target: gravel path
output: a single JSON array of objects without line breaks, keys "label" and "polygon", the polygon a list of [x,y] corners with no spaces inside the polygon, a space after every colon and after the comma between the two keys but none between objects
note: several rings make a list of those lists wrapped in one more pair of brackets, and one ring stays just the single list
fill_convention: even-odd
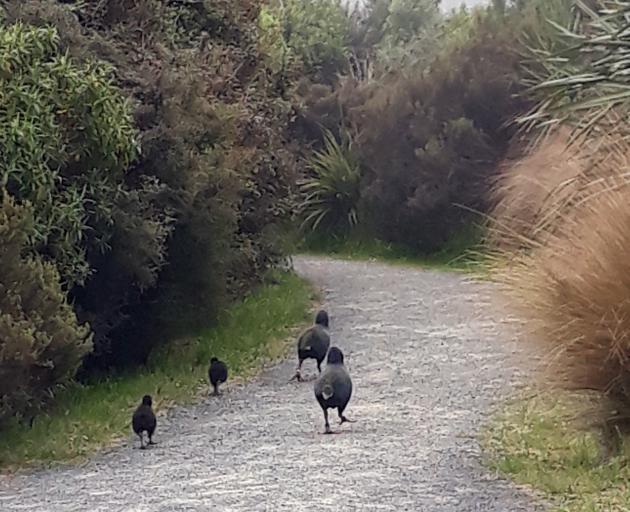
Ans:
[{"label": "gravel path", "polygon": [[[156,439],[160,444],[144,452],[127,446],[99,456],[81,467],[67,467],[0,479],[0,510],[4,512],[127,511],[336,511],[482,511],[513,512],[538,510],[529,496],[481,468],[477,433],[492,404],[523,378],[516,345],[500,309],[492,305],[492,287],[467,282],[462,276],[361,262],[346,262],[315,258],[297,258],[296,269],[325,290],[325,304],[331,315],[332,341],[344,350],[355,391],[346,414],[357,423],[331,426],[342,435],[322,436],[323,417],[313,395],[312,383],[287,383],[296,368],[294,357],[271,368],[247,385],[226,387],[224,396],[188,409],[176,409],[159,423]],[[305,364],[305,374],[316,372],[313,361]]]}]

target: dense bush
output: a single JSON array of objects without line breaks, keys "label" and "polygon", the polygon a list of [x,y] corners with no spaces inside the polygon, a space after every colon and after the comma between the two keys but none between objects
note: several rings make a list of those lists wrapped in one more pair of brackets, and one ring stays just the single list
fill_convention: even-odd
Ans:
[{"label": "dense bush", "polygon": [[308,3],[297,0],[272,1],[262,8],[260,17],[261,41],[276,67],[289,75],[302,72],[319,82],[330,82],[335,80],[337,72],[346,69],[348,64],[346,55],[349,33],[349,20],[339,0],[314,0]]},{"label": "dense bush", "polygon": [[511,133],[505,125],[523,106],[514,96],[518,90],[516,73],[517,55],[508,44],[508,34],[499,30],[490,18],[484,24],[480,24],[468,44],[439,56],[430,67],[412,77],[394,76],[363,84],[346,80],[335,89],[318,92],[316,87],[307,88],[303,98],[305,107],[301,122],[302,133],[316,133],[318,123],[338,133],[341,125],[355,134],[355,149],[362,166],[361,202],[362,218],[378,237],[425,251],[436,250],[471,217],[460,205],[473,209],[485,209],[487,193],[498,161],[507,148]]},{"label": "dense bush", "polygon": [[[34,72],[49,73],[54,77],[30,88],[42,91],[43,109],[55,113],[50,122],[68,128],[51,134],[39,153],[56,179],[51,202],[65,207],[73,231],[62,224],[65,217],[50,225],[49,245],[33,244],[36,251],[59,268],[79,319],[89,322],[94,332],[94,351],[84,363],[83,375],[97,369],[144,361],[154,345],[168,336],[213,322],[219,310],[259,281],[266,270],[285,255],[282,234],[293,210],[293,190],[296,180],[295,157],[285,132],[292,111],[277,89],[282,69],[276,69],[258,36],[259,2],[247,0],[194,3],[143,1],[89,2],[78,6],[60,2],[33,0],[5,2],[4,22],[7,32],[23,31],[51,37],[45,55],[36,59]],[[76,254],[68,253],[83,265],[67,266],[55,246],[57,234]],[[21,71],[1,78],[15,82],[14,91],[30,77],[23,63]],[[56,79],[77,85],[55,96]],[[64,150],[58,157],[51,146],[61,136]],[[15,196],[37,203],[38,198],[23,193]],[[3,99],[22,105],[17,93]],[[30,182],[25,170],[17,174]],[[89,82],[81,89],[81,79]]]},{"label": "dense bush", "polygon": [[357,140],[367,175],[362,196],[367,214],[373,221],[379,236],[427,251],[437,249],[470,216],[456,204],[476,209],[484,208],[484,197],[497,162],[507,146],[510,134],[503,126],[520,107],[513,97],[516,90],[513,73],[514,56],[499,45],[492,36],[434,63],[430,71],[418,78],[396,80],[389,88],[379,88],[358,112],[360,135]]},{"label": "dense bush", "polygon": [[136,153],[133,127],[128,105],[111,84],[104,68],[91,64],[78,65],[59,52],[59,36],[53,28],[32,29],[16,23],[0,32],[0,87],[2,91],[0,98],[0,181],[16,199],[32,201],[36,223],[31,243],[34,249],[54,262],[66,284],[84,283],[91,270],[86,253],[91,250],[101,250],[108,245],[112,234],[113,210],[120,195],[118,189],[126,169]]},{"label": "dense bush", "polygon": [[0,209],[0,421],[16,416],[34,412],[56,387],[73,378],[82,358],[91,348],[89,327],[80,326],[60,286],[59,275],[53,265],[45,262],[38,256],[24,256],[36,225],[31,207],[17,206],[9,195],[4,192]]}]

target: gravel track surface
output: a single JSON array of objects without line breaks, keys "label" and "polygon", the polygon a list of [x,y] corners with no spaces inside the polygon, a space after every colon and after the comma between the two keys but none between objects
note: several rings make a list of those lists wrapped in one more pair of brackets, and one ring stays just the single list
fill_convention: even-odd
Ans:
[{"label": "gravel track surface", "polygon": [[[531,495],[490,474],[481,465],[477,435],[493,404],[526,377],[509,320],[493,302],[492,286],[470,283],[460,275],[363,262],[339,261],[312,257],[295,259],[296,270],[322,288],[331,320],[331,340],[345,351],[347,366],[354,380],[354,393],[345,415],[357,423],[332,426],[340,435],[323,436],[323,416],[315,400],[311,383],[288,382],[296,366],[295,356],[276,365],[243,386],[227,385],[221,398],[210,398],[193,408],[177,408],[159,420],[155,446],[143,452],[128,445],[100,455],[82,466],[63,467],[0,479],[0,511],[58,512],[75,511],[244,511],[480,511],[515,512],[541,510]],[[309,360],[304,369],[307,376],[316,373],[315,363]]]}]

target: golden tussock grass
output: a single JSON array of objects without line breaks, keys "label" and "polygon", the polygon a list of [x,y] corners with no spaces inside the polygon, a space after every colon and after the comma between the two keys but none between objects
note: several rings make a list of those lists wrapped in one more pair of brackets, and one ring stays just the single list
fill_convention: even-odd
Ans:
[{"label": "golden tussock grass", "polygon": [[[548,169],[559,169],[563,181],[546,179],[546,185],[556,182],[545,194],[535,187],[522,191],[522,198],[531,193],[533,207],[520,220],[528,229],[515,236],[500,227],[493,235],[496,239],[507,238],[509,242],[496,251],[494,261],[498,263],[509,260],[509,264],[498,265],[493,278],[500,283],[514,310],[523,321],[527,340],[534,344],[544,356],[543,384],[571,389],[587,389],[599,391],[609,398],[615,412],[605,419],[630,420],[630,146],[621,139],[605,138],[582,148],[588,148],[588,167],[583,166],[585,159],[578,165],[554,147],[546,149],[544,154],[533,155],[523,167],[530,177],[536,173],[529,167],[538,162],[548,162]],[[513,251],[515,241],[526,248],[517,252]],[[512,206],[512,213],[517,216],[517,206]]]},{"label": "golden tussock grass", "polygon": [[551,205],[564,201],[567,195],[573,195],[577,190],[577,182],[589,167],[589,158],[587,152],[567,149],[570,133],[567,128],[555,132],[540,144],[517,160],[508,160],[504,162],[492,189],[490,198],[492,206],[489,217],[488,245],[505,249],[517,249],[537,240],[550,224],[549,214],[558,210]]}]

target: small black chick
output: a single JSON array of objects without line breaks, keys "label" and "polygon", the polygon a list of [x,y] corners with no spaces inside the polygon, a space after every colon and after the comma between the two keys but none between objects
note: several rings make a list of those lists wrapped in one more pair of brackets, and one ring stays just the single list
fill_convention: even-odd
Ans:
[{"label": "small black chick", "polygon": [[218,395],[219,393],[218,388],[220,384],[226,382],[228,375],[228,370],[226,364],[215,357],[211,357],[210,366],[208,372],[210,382],[214,390],[213,394]]},{"label": "small black chick", "polygon": [[327,364],[325,369],[321,376],[315,384],[314,389],[315,395],[324,413],[325,423],[325,434],[332,434],[328,419],[328,409],[337,409],[341,425],[343,422],[353,422],[345,417],[343,413],[352,395],[352,382],[349,374],[344,365],[344,357],[342,351],[336,347],[331,347],[328,353]]},{"label": "small black chick", "polygon": [[141,443],[140,449],[145,449],[143,432],[147,432],[149,441],[148,444],[151,445],[157,444],[151,440],[155,431],[157,422],[155,415],[152,409],[152,399],[150,395],[145,395],[142,400],[142,402],[135,411],[132,418],[132,423],[133,431],[140,437]]},{"label": "small black chick", "polygon": [[327,331],[329,324],[329,318],[326,310],[320,310],[316,316],[314,325],[302,333],[298,340],[298,366],[294,378],[302,382],[301,371],[301,367],[305,359],[311,358],[316,360],[319,373],[321,374],[321,364],[325,358],[330,344],[330,337]]}]

